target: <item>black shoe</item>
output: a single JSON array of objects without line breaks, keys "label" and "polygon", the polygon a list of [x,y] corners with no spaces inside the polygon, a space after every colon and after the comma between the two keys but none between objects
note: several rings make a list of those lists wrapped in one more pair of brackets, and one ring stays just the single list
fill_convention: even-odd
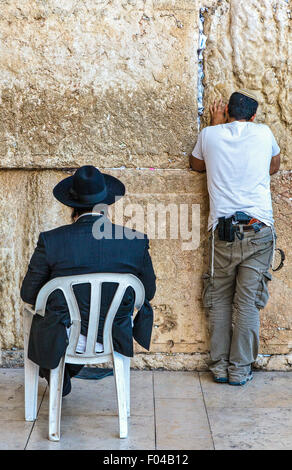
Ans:
[{"label": "black shoe", "polygon": [[63,386],[62,395],[63,397],[67,395],[71,392],[71,379],[70,374],[68,370],[67,365],[65,365],[64,373]]},{"label": "black shoe", "polygon": [[71,391],[71,381],[70,379],[65,382],[64,382],[63,386],[62,397],[64,397],[70,393]]},{"label": "black shoe", "polygon": [[39,375],[41,378],[45,378],[49,386],[50,382],[50,371],[49,369],[41,368],[40,366],[39,371]]},{"label": "black shoe", "polygon": [[[70,374],[65,365],[64,376],[63,386],[62,395],[63,397],[67,395],[71,392],[71,383]],[[49,386],[50,384],[50,371],[49,369],[41,368],[39,370],[39,374],[41,378],[45,378]]]},{"label": "black shoe", "polygon": [[71,377],[73,377],[78,374],[78,373],[83,367],[83,365],[67,364],[65,364],[64,375],[63,388],[62,395],[63,397],[67,395],[71,392]]}]

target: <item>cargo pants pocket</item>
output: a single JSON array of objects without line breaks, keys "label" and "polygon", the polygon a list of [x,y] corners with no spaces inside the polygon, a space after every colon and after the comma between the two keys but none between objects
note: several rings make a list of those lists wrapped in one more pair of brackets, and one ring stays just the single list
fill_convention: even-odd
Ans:
[{"label": "cargo pants pocket", "polygon": [[212,306],[212,295],[211,291],[212,289],[211,278],[209,274],[208,273],[204,273],[202,277],[203,281],[203,288],[202,299],[204,307],[209,308]]},{"label": "cargo pants pocket", "polygon": [[266,305],[268,301],[269,297],[268,286],[268,282],[272,280],[272,275],[267,271],[262,273],[261,272],[261,277],[259,282],[259,286],[257,291],[255,300],[255,304],[258,309],[263,309]]}]

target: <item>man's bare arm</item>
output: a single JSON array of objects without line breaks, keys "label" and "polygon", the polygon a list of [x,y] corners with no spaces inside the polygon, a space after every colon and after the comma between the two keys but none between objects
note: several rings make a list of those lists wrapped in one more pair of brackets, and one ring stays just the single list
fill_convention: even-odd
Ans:
[{"label": "man's bare arm", "polygon": [[[213,126],[220,124],[225,124],[227,121],[227,106],[223,104],[223,102],[221,98],[218,103],[215,99],[214,103],[210,106],[210,114],[211,118],[210,125]],[[206,168],[204,160],[202,160],[191,155],[190,158],[190,165],[192,169],[198,172],[202,172],[206,171]]]},{"label": "man's bare arm", "polygon": [[280,167],[280,152],[279,154],[273,157],[272,157],[270,165],[270,175],[277,173]]},{"label": "man's bare arm", "polygon": [[204,160],[199,159],[191,155],[190,158],[190,165],[192,169],[198,172],[202,172],[206,171],[205,163]]}]

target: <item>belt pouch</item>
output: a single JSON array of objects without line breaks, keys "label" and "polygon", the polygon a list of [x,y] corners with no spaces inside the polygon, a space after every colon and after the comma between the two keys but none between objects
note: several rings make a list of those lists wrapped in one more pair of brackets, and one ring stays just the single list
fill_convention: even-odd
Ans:
[{"label": "belt pouch", "polygon": [[225,219],[225,236],[224,240],[229,242],[233,242],[235,237],[234,236],[234,226],[232,222],[233,218],[231,217]]},{"label": "belt pouch", "polygon": [[218,236],[220,240],[224,240],[225,238],[225,217],[221,217],[219,218],[218,219]]}]

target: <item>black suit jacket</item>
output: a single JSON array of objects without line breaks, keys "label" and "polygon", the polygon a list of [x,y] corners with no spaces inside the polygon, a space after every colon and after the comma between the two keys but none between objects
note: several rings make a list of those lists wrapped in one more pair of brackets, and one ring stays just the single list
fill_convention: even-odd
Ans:
[{"label": "black suit jacket", "polygon": [[[149,350],[153,321],[153,312],[149,302],[154,296],[156,288],[154,271],[149,253],[149,242],[147,236],[124,227],[114,225],[106,218],[100,219],[101,216],[83,215],[75,223],[57,228],[40,234],[37,245],[29,264],[28,270],[21,287],[21,297],[25,302],[34,305],[39,291],[43,285],[51,279],[62,276],[103,272],[130,273],[138,277],[142,282],[145,288],[145,303],[136,316],[132,328],[132,315],[134,308],[134,292],[132,288],[128,288],[113,323],[113,344],[115,350],[126,356],[133,356],[133,336],[139,344]],[[60,290],[56,290],[49,296],[44,317],[36,314],[33,318],[29,341],[28,357],[43,368],[51,369],[57,367],[61,358],[65,353],[68,344],[66,328],[70,326],[70,316],[64,296]],[[84,284],[73,287],[79,307],[81,316],[81,333],[86,335],[88,326],[90,301],[90,285]],[[101,311],[97,341],[102,342],[102,333],[105,316],[118,285],[110,283],[105,283],[102,288]],[[93,235],[93,228],[97,222],[105,232],[105,238],[96,239]],[[117,233],[119,238],[114,238]]]}]

